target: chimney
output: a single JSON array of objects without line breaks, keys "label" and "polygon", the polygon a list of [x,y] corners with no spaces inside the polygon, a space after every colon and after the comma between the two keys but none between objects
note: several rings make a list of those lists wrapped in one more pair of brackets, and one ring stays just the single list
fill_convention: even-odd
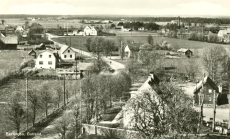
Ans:
[{"label": "chimney", "polygon": [[222,93],[222,84],[220,84],[218,85],[219,93]]}]

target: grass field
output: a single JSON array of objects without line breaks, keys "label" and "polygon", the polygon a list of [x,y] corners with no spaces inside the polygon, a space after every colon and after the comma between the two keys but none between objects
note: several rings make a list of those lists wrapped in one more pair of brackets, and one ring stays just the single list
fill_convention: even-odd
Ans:
[{"label": "grass field", "polygon": [[11,50],[9,51],[5,50],[1,50],[0,53],[0,79],[4,76],[9,72],[14,71],[12,70],[17,70],[22,62],[23,62],[23,56],[26,56],[28,52],[26,51],[21,51]]}]

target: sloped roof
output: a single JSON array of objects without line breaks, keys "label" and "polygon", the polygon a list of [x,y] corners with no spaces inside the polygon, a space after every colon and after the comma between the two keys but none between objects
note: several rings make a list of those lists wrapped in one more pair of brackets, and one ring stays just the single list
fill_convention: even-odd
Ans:
[{"label": "sloped roof", "polygon": [[34,53],[36,54],[36,53],[33,49],[27,54],[30,55]]},{"label": "sloped roof", "polygon": [[131,42],[133,43],[128,43],[125,45],[129,47],[128,48],[132,51],[139,51],[140,47],[142,44],[143,43],[139,43]]},{"label": "sloped roof", "polygon": [[181,48],[176,52],[181,52],[185,53],[185,52],[189,51],[193,52],[189,49],[183,48]]},{"label": "sloped roof", "polygon": [[18,44],[18,40],[17,36],[8,36],[6,37],[0,37],[0,40],[5,44]]},{"label": "sloped roof", "polygon": [[214,83],[212,79],[207,76],[205,77],[197,84],[196,85],[193,91],[194,94],[197,94],[204,84],[205,86],[206,82],[208,84],[215,90],[217,91],[215,92],[219,92],[218,86]]},{"label": "sloped roof", "polygon": [[63,45],[60,50],[60,54],[62,54],[69,48],[73,50],[71,51],[75,51],[72,49],[72,47],[65,45]]},{"label": "sloped roof", "polygon": [[226,29],[228,30],[221,30],[218,32],[222,32],[224,34],[230,34],[230,29]]}]

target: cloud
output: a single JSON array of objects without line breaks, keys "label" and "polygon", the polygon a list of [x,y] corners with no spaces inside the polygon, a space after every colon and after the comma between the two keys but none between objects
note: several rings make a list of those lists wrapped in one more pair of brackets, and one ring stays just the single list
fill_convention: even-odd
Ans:
[{"label": "cloud", "polygon": [[83,14],[85,13],[85,9],[80,7],[75,7],[77,6],[70,5],[63,3],[56,3],[46,2],[44,3],[37,3],[27,4],[19,5],[21,4],[11,6],[9,9],[9,12],[13,14],[17,13],[18,14],[48,14],[55,15],[59,14],[63,15],[72,14]]}]

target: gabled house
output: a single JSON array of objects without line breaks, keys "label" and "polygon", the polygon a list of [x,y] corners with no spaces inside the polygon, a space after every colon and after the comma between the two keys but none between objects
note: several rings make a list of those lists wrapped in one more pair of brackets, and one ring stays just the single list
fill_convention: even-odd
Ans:
[{"label": "gabled house", "polygon": [[32,49],[28,54],[31,58],[35,59],[36,57],[36,52]]},{"label": "gabled house", "polygon": [[143,27],[139,27],[138,30],[140,31],[144,31],[146,29]]},{"label": "gabled house", "polygon": [[24,30],[25,29],[21,26],[17,26],[16,30],[14,31],[17,32],[23,32]]},{"label": "gabled house", "polygon": [[126,45],[124,50],[126,58],[136,57],[135,56],[138,57],[136,56],[137,54],[137,53],[139,50],[141,44],[140,43],[136,43],[132,42],[133,43],[129,43]]},{"label": "gabled house", "polygon": [[182,48],[180,49],[176,52],[180,53],[189,58],[193,55],[193,52],[189,49]]},{"label": "gabled house", "polygon": [[213,104],[214,90],[217,93],[219,93],[220,88],[214,83],[212,79],[207,76],[205,76],[200,82],[196,84],[195,88],[193,89],[194,99],[195,104],[201,105],[202,95],[200,94],[204,94],[204,104]]},{"label": "gabled house", "polygon": [[37,56],[35,68],[40,69],[55,69],[57,64],[58,58],[58,53],[55,51],[49,50],[45,50],[43,51]]},{"label": "gabled house", "polygon": [[0,37],[0,49],[9,50],[16,50],[17,48],[18,43],[18,39],[17,36],[8,36],[6,37]]},{"label": "gabled house", "polygon": [[97,36],[97,29],[96,31],[95,27],[91,26],[86,26],[84,30],[84,35],[87,36]]},{"label": "gabled house", "polygon": [[76,54],[74,50],[69,46],[63,45],[59,51],[59,56],[60,54],[61,59],[65,61],[66,60],[75,60]]},{"label": "gabled house", "polygon": [[216,35],[221,39],[223,39],[225,35],[230,35],[230,29],[226,29],[228,30],[219,30],[218,34]]}]

